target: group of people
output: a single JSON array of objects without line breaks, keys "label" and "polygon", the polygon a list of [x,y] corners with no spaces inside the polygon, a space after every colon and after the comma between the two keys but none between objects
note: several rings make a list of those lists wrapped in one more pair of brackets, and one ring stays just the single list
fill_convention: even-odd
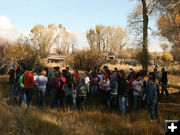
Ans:
[{"label": "group of people", "polygon": [[[133,107],[133,111],[138,111],[142,107],[149,109],[152,119],[158,117],[158,101],[160,96],[163,96],[164,90],[168,96],[169,95],[167,89],[167,73],[163,67],[162,72],[162,76],[156,69],[148,74],[140,70],[139,72],[135,72],[131,67],[127,73],[123,70],[119,70],[116,68],[112,71],[109,70],[108,66],[104,66],[102,71],[97,68],[94,68],[93,71],[79,74],[78,70],[74,70],[71,74],[69,67],[65,68],[61,72],[59,67],[55,67],[52,69],[44,68],[38,75],[34,72],[33,68],[21,69],[16,63],[9,71],[10,94],[10,98],[13,104],[17,104],[17,96],[19,92],[19,105],[23,102],[28,106],[32,103],[32,99],[34,91],[37,90],[37,106],[46,106],[47,102],[46,98],[50,97],[50,107],[66,107],[70,106],[78,109],[88,104],[91,99],[97,98],[99,102],[106,105],[108,109],[112,108],[116,110],[117,106],[122,114],[127,114],[127,108]],[[162,85],[161,95],[160,93],[160,85]]]}]

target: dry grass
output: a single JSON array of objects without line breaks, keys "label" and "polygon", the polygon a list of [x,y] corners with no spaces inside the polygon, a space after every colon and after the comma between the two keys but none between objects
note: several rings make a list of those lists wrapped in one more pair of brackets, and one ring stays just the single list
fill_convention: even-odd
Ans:
[{"label": "dry grass", "polygon": [[[25,109],[23,107],[15,106],[10,105],[0,99],[0,134],[5,135],[17,135],[25,133],[27,135],[120,135],[118,134],[127,135],[160,135],[164,134],[164,124],[166,119],[180,119],[180,94],[172,95],[168,97],[162,97],[160,104],[160,115],[158,119],[150,123],[150,118],[149,114],[146,110],[142,110],[137,113],[131,113],[125,116],[120,115],[118,111],[116,112],[109,111],[102,105],[96,104],[92,104],[83,110],[79,110],[68,109],[64,111],[60,109],[51,109],[48,107],[44,108],[40,108],[33,106],[28,113],[25,113]],[[7,83],[7,76],[0,76],[0,93],[5,90],[3,97],[7,94],[8,90]],[[24,132],[20,132],[21,127]]]}]

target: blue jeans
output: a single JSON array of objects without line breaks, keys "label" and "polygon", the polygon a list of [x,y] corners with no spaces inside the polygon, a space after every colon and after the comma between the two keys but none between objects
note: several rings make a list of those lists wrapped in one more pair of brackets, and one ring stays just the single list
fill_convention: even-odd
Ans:
[{"label": "blue jeans", "polygon": [[72,97],[73,103],[73,107],[76,108],[77,107],[76,100],[76,94],[73,94]]},{"label": "blue jeans", "polygon": [[98,85],[96,85],[92,84],[91,89],[91,91],[93,95],[97,95],[98,93]]},{"label": "blue jeans", "polygon": [[151,117],[151,119],[155,119],[153,118],[158,117],[158,103],[150,103],[149,105],[149,109]]},{"label": "blue jeans", "polygon": [[86,106],[87,105],[90,99],[91,93],[89,92],[87,92],[85,102]]},{"label": "blue jeans", "polygon": [[25,88],[26,102],[28,107],[30,104],[31,104],[33,95],[33,88]]},{"label": "blue jeans", "polygon": [[12,99],[14,90],[14,84],[10,84],[10,99]]},{"label": "blue jeans", "polygon": [[141,96],[134,95],[134,104],[133,109],[134,111],[138,111],[141,105]]},{"label": "blue jeans", "polygon": [[51,90],[50,93],[50,105],[52,108],[56,106],[56,97],[57,91],[55,90]]},{"label": "blue jeans", "polygon": [[45,98],[46,92],[46,88],[38,88],[38,106],[45,106]]},{"label": "blue jeans", "polygon": [[17,104],[17,95],[20,88],[17,86],[14,87],[13,97],[14,95],[13,104]]},{"label": "blue jeans", "polygon": [[119,106],[121,114],[125,114],[126,112],[126,98],[124,96],[120,95],[119,96]]},{"label": "blue jeans", "polygon": [[162,85],[161,96],[163,96],[165,90],[166,95],[169,95],[167,88],[167,83],[162,83]]},{"label": "blue jeans", "polygon": [[110,108],[111,106],[111,102],[113,102],[113,106],[115,110],[117,103],[116,105],[116,101],[117,95],[115,94],[110,94],[107,99],[107,107]]},{"label": "blue jeans", "polygon": [[19,92],[20,96],[19,99],[20,97],[19,101],[21,105],[22,101],[25,101],[25,96],[24,95],[25,91],[23,87],[20,87],[20,94]]}]

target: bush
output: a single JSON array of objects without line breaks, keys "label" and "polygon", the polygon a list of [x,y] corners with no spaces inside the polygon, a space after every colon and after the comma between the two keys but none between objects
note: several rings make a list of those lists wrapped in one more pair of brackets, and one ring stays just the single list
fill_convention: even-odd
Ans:
[{"label": "bush", "polygon": [[89,71],[93,69],[95,67],[101,67],[104,62],[106,62],[101,59],[102,57],[102,53],[95,49],[91,50],[84,50],[75,52],[72,56],[72,54],[68,54],[66,60],[67,58],[67,63],[74,69],[84,70]]},{"label": "bush", "polygon": [[173,61],[173,57],[170,53],[166,52],[164,52],[161,58],[163,62],[172,62]]}]

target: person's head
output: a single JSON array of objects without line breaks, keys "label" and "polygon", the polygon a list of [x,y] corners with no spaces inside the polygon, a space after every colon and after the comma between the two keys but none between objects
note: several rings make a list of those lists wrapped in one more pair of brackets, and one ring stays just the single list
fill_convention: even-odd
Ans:
[{"label": "person's head", "polygon": [[76,70],[75,68],[74,73],[78,73],[79,72],[77,68]]},{"label": "person's head", "polygon": [[114,71],[118,72],[118,68],[116,67],[115,66]]},{"label": "person's head", "polygon": [[56,73],[53,71],[49,71],[48,76],[50,78],[52,78]]},{"label": "person's head", "polygon": [[107,66],[104,66],[103,68],[104,70],[107,69]]},{"label": "person's head", "polygon": [[149,78],[153,77],[154,75],[154,73],[152,72],[149,73]]},{"label": "person's head", "polygon": [[85,72],[85,77],[89,76],[89,73],[87,72]]},{"label": "person's head", "polygon": [[128,76],[127,73],[123,72],[125,73],[121,73],[121,77],[126,80]]},{"label": "person's head", "polygon": [[100,71],[98,67],[96,70],[97,75],[98,74],[99,74]]},{"label": "person's head", "polygon": [[121,75],[125,73],[125,72],[122,68],[119,72],[121,77],[123,76]]},{"label": "person's head", "polygon": [[93,72],[96,72],[97,68],[98,67],[94,67]]},{"label": "person's head", "polygon": [[33,67],[31,66],[30,65],[27,69],[27,70],[32,72],[33,71]]},{"label": "person's head", "polygon": [[59,71],[60,69],[60,67],[58,66],[56,67],[54,67],[54,71]]},{"label": "person's head", "polygon": [[139,81],[140,81],[142,76],[140,75],[142,74],[137,73],[136,76],[136,80]]},{"label": "person's head", "polygon": [[69,72],[70,68],[68,67],[66,67],[66,71]]},{"label": "person's head", "polygon": [[132,74],[134,71],[131,67],[128,72],[130,73],[128,74]]},{"label": "person's head", "polygon": [[155,67],[154,72],[157,72],[157,68],[156,69]]},{"label": "person's head", "polygon": [[163,68],[162,67],[161,72],[165,72],[165,69]]},{"label": "person's head", "polygon": [[155,77],[150,77],[149,79],[150,83],[155,83]]},{"label": "person's head", "polygon": [[62,74],[65,78],[67,74],[67,70],[65,69],[62,70]]},{"label": "person's head", "polygon": [[46,76],[46,71],[44,69],[42,72],[41,70],[41,75],[44,76]]},{"label": "person's head", "polygon": [[112,76],[116,76],[117,74],[114,70],[112,73]]}]

